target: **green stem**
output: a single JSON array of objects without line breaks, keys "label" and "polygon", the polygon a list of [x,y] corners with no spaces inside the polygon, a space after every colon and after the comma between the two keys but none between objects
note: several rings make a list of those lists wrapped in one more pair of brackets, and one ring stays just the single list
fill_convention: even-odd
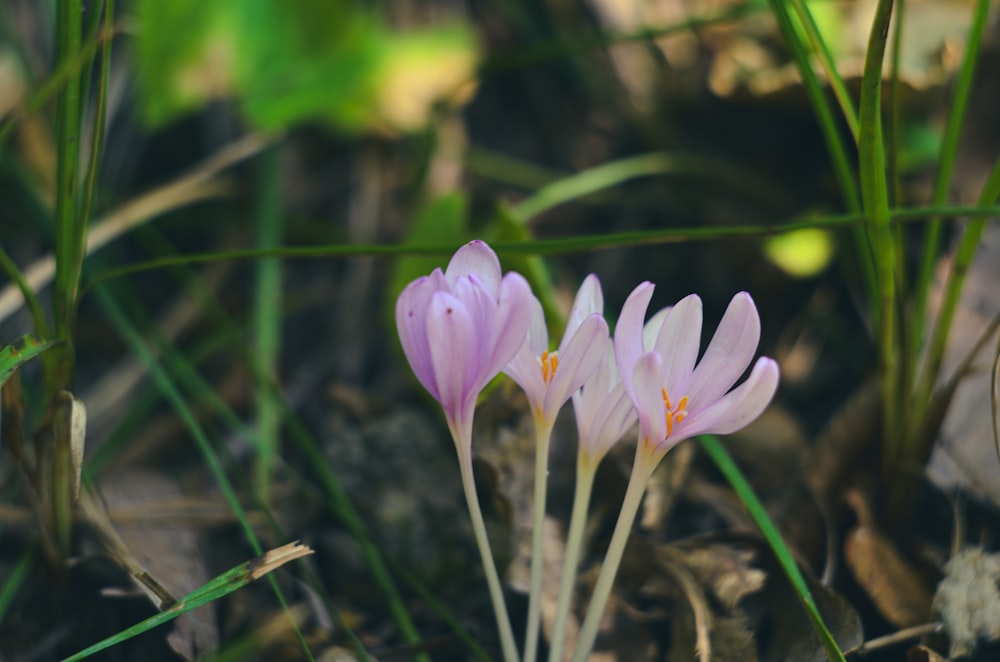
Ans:
[{"label": "green stem", "polygon": [[578,454],[576,483],[569,529],[567,535],[556,613],[550,645],[549,662],[561,662],[565,641],[570,605],[576,581],[576,573],[583,541],[589,503],[599,458],[593,461],[583,450]]},{"label": "green stem", "polygon": [[[930,338],[926,364],[919,383],[916,403],[926,403],[930,401],[943,358],[950,330],[960,299],[965,279],[985,228],[987,219],[977,218],[967,222],[957,246],[945,285],[940,309]],[[994,166],[980,195],[979,204],[985,206],[993,204],[1000,196],[1000,158]]]},{"label": "green stem", "polygon": [[[919,407],[926,403],[936,381],[949,331],[966,272],[985,225],[985,219],[976,219],[968,223],[959,242],[946,285],[941,308],[929,342],[927,358],[918,386],[918,397],[914,403]],[[960,133],[985,28],[989,4],[988,0],[979,0],[976,4],[968,37],[966,51],[955,88],[955,96],[941,149],[940,164],[935,181],[933,199],[936,204],[942,204],[947,197]],[[929,225],[917,283],[914,324],[923,330],[929,286],[937,254],[939,223],[935,220]],[[997,200],[1000,183],[1000,160],[991,172],[978,201],[979,206],[989,206]]]},{"label": "green stem", "polygon": [[548,460],[550,444],[554,421],[546,419],[540,412],[536,412],[535,418],[536,448],[534,486],[532,538],[530,573],[529,604],[523,662],[534,662],[537,656],[537,652],[541,619],[541,595],[543,586],[544,558],[544,525],[547,491]]},{"label": "green stem", "polygon": [[[56,201],[56,274],[54,288],[54,322],[56,339],[68,341],[58,351],[62,356],[58,377],[59,383],[48,385],[54,391],[69,386],[73,369],[72,328],[83,253],[82,248],[86,229],[81,226],[76,211],[77,174],[80,142],[80,76],[72,76],[67,79],[65,87],[57,97],[56,112],[57,154]],[[73,58],[80,49],[82,22],[82,2],[78,0],[59,0],[57,4],[56,24],[57,42],[57,61],[61,64]]]},{"label": "green stem", "polygon": [[844,662],[845,659],[836,642],[823,621],[817,606],[792,554],[766,510],[725,448],[715,436],[705,435],[697,438],[719,470],[724,475],[762,533],[803,605],[813,627],[826,650],[829,659],[834,662]]},{"label": "green stem", "polygon": [[471,449],[472,420],[470,415],[468,422],[455,423],[449,420],[449,427],[457,447],[462,484],[473,528],[474,535],[482,561],[496,620],[505,662],[519,662],[519,658],[510,619],[504,599],[502,587],[490,546],[474,480]]},{"label": "green stem", "polygon": [[[257,375],[268,383],[276,383],[281,339],[282,308],[281,301],[282,266],[279,258],[258,261],[254,294],[254,359],[258,364]],[[281,176],[281,152],[277,145],[263,153],[258,163],[257,177],[258,181],[256,212],[257,247],[263,249],[280,246],[282,239]],[[256,389],[256,419],[257,439],[254,484],[258,499],[265,504],[270,504],[270,483],[273,466],[279,450],[281,407],[270,389],[262,386]]]},{"label": "green stem", "polygon": [[643,446],[640,439],[640,446],[637,450],[633,467],[620,512],[586,614],[572,659],[573,662],[585,662],[595,643],[598,631],[632,526],[639,509],[648,479],[655,468],[657,463]]},{"label": "green stem", "polygon": [[882,69],[893,5],[892,0],[879,0],[870,33],[862,82],[859,110],[860,127],[859,142],[859,168],[861,177],[863,205],[869,229],[869,237],[875,253],[878,290],[877,343],[883,407],[883,469],[887,483],[891,484],[900,460],[901,438],[899,427],[901,423],[897,315],[897,295],[895,242],[891,232],[881,112],[881,85]]},{"label": "green stem", "polygon": [[[979,56],[990,4],[989,0],[977,0],[970,25],[964,56],[956,79],[954,95],[941,145],[932,194],[932,204],[940,205],[947,199],[957,154],[960,136],[975,74],[976,63]],[[920,332],[924,331],[924,322],[929,288],[938,254],[941,234],[941,224],[939,219],[932,219],[927,225],[922,254],[914,291],[915,310],[914,315],[914,330]],[[915,341],[914,346],[919,347],[920,343]],[[917,406],[922,406],[918,400]]]}]

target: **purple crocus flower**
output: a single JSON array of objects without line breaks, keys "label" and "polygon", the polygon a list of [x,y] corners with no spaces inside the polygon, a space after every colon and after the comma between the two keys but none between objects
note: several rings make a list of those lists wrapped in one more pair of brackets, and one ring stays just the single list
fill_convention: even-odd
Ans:
[{"label": "purple crocus flower", "polygon": [[633,290],[623,307],[614,338],[615,352],[625,387],[637,411],[640,425],[640,444],[657,458],[681,441],[700,434],[728,434],[745,426],[758,417],[770,402],[777,388],[779,373],[777,364],[767,356],[758,359],[746,381],[734,389],[735,383],[749,365],[756,351],[760,335],[760,319],[749,293],[741,292],[733,297],[703,357],[698,361],[702,321],[701,299],[692,294],[653,318],[644,330],[643,320],[655,286],[645,281]]},{"label": "purple crocus flower", "polygon": [[603,300],[597,276],[589,275],[579,289],[558,350],[550,352],[548,335],[541,303],[533,296],[531,324],[526,340],[505,371],[525,392],[537,421],[543,424],[552,424],[560,409],[593,373],[601,360],[603,349],[609,340],[608,326],[603,317]]},{"label": "purple crocus flower", "polygon": [[396,323],[404,353],[419,381],[442,406],[456,442],[471,444],[471,428],[476,399],[486,384],[504,368],[523,344],[528,332],[533,297],[526,279],[514,272],[502,276],[499,260],[491,248],[477,239],[465,245],[454,254],[445,271],[436,269],[428,276],[413,281],[401,292],[396,305]]}]

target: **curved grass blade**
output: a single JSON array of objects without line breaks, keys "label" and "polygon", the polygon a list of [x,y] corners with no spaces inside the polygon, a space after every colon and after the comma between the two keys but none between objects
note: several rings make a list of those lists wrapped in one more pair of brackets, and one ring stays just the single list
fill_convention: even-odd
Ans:
[{"label": "curved grass blade", "polygon": [[728,481],[764,536],[805,609],[812,625],[823,645],[831,661],[845,662],[845,658],[824,622],[817,606],[793,556],[764,507],[726,449],[715,436],[707,435],[697,438],[701,445]]},{"label": "curved grass blade", "polygon": [[0,622],[2,622],[7,611],[14,599],[26,580],[34,560],[34,550],[29,548],[23,554],[0,588]]},{"label": "curved grass blade", "polygon": [[[931,200],[932,204],[942,204],[947,198],[950,188],[962,129],[986,27],[990,0],[977,0],[974,8],[962,62],[957,76],[947,123],[941,144]],[[916,308],[913,320],[914,333],[923,333],[928,294],[941,239],[941,225],[936,219],[927,225],[922,254],[914,286],[914,300]],[[919,346],[920,342],[913,342],[914,352]]]},{"label": "curved grass blade", "polygon": [[27,362],[41,354],[58,343],[51,341],[45,341],[35,336],[24,336],[15,342],[0,349],[0,388],[17,369]]},{"label": "curved grass blade", "polygon": [[657,152],[630,157],[606,163],[560,179],[544,186],[533,195],[511,209],[511,215],[521,223],[526,223],[543,212],[557,206],[592,194],[638,177],[658,175],[671,173],[696,174],[721,180],[735,189],[760,198],[762,191],[774,190],[775,186],[759,181],[760,177],[725,162],[692,154],[677,154]]},{"label": "curved grass blade", "polygon": [[[159,363],[144,342],[138,331],[127,318],[119,303],[105,289],[99,288],[97,293],[105,313],[126,342],[145,364],[152,380],[174,409],[195,442],[227,503],[239,522],[248,543],[258,555],[263,553],[263,548],[248,519],[247,515],[206,434],[182,396],[174,381]],[[271,578],[271,586],[283,610],[287,612],[288,606],[280,587]],[[299,628],[294,626],[304,654],[312,661],[312,655]]]},{"label": "curved grass blade", "polygon": [[[840,215],[803,217],[775,224],[746,226],[671,228],[653,230],[510,242],[490,244],[499,255],[552,255],[639,246],[648,246],[745,237],[762,237],[811,228],[845,228],[863,224],[866,220],[860,212]],[[342,244],[284,247],[273,249],[251,249],[169,256],[105,270],[98,273],[87,283],[86,290],[104,282],[143,272],[171,267],[229,260],[243,261],[277,257],[288,259],[315,259],[335,257],[366,257],[396,255],[415,255],[449,257],[461,244],[455,243],[415,245],[403,244]],[[890,220],[896,222],[913,222],[937,215],[952,219],[960,217],[981,218],[1000,215],[1000,207],[952,206],[935,206],[890,210]]]},{"label": "curved grass blade", "polygon": [[237,566],[211,580],[182,598],[173,606],[137,624],[99,642],[67,658],[62,662],[76,662],[134,637],[171,620],[191,610],[219,599],[270,573],[288,562],[313,553],[312,549],[297,542],[293,542],[267,551],[255,558]]}]

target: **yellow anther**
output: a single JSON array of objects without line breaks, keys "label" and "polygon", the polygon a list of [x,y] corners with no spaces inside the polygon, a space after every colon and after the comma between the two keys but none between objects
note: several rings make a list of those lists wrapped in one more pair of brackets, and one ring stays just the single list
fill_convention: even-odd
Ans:
[{"label": "yellow anther", "polygon": [[675,424],[679,423],[685,419],[687,415],[686,407],[688,402],[688,396],[683,396],[679,402],[676,410],[674,407],[665,388],[662,388],[661,391],[664,401],[667,432],[667,438],[671,436]]},{"label": "yellow anther", "polygon": [[543,380],[546,384],[550,383],[554,376],[559,364],[557,352],[551,352],[545,351],[539,359]]}]

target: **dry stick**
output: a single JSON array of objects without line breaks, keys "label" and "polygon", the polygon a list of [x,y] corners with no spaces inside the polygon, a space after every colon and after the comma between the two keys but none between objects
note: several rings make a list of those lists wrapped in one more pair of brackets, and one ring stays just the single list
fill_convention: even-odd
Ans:
[{"label": "dry stick", "polygon": [[891,634],[876,638],[844,651],[844,655],[862,656],[877,650],[919,638],[923,636],[936,633],[942,629],[943,624],[939,622],[933,622],[904,629]]},{"label": "dry stick", "polygon": [[[256,154],[273,141],[251,133],[221,149],[189,172],[162,186],[127,202],[112,212],[104,216],[90,229],[87,239],[86,254],[91,254],[131,229],[167,212],[191,203],[222,196],[230,191],[230,187],[214,178],[221,171]],[[51,254],[35,261],[24,272],[24,279],[33,290],[37,291],[49,284],[55,275],[55,258]],[[20,291],[13,283],[0,291],[0,323],[6,320],[25,303]]]}]

